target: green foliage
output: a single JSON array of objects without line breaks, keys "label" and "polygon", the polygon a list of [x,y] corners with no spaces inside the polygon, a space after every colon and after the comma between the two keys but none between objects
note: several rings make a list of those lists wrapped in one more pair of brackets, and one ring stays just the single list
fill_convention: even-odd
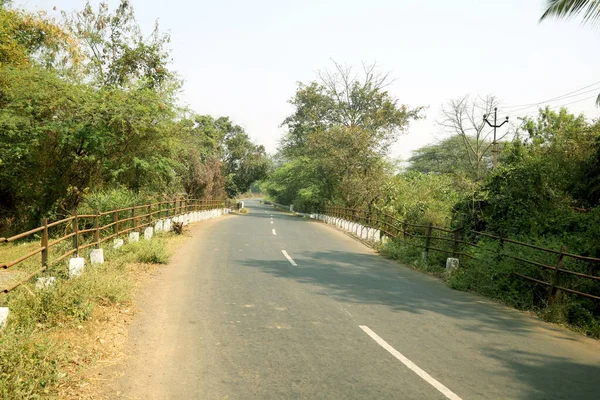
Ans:
[{"label": "green foliage", "polygon": [[407,127],[411,120],[420,118],[421,108],[411,109],[401,104],[386,91],[387,76],[378,74],[373,66],[366,66],[361,76],[355,76],[351,68],[335,64],[334,72],[327,71],[319,73],[319,80],[306,84],[300,84],[295,95],[289,102],[295,107],[295,112],[283,121],[288,130],[282,139],[278,167],[265,184],[265,191],[279,203],[294,204],[298,210],[309,211],[319,208],[329,202],[354,206],[365,206],[371,208],[384,194],[383,188],[392,176],[393,166],[386,159],[390,146]]},{"label": "green foliage", "polygon": [[165,242],[169,236],[162,235],[151,240],[128,244],[117,250],[105,249],[105,255],[107,260],[104,264],[87,267],[82,275],[68,280],[67,265],[56,266],[52,274],[59,276],[53,286],[43,289],[36,289],[34,283],[27,283],[1,298],[1,305],[9,307],[11,311],[8,323],[0,336],[0,398],[5,399],[27,399],[50,398],[56,394],[56,388],[68,378],[67,373],[74,359],[94,356],[74,349],[60,334],[64,329],[73,329],[83,325],[92,318],[94,310],[99,306],[109,306],[129,304],[133,293],[134,275],[140,272],[137,263],[166,263],[169,256]]},{"label": "green foliage", "polygon": [[124,188],[113,188],[88,194],[79,205],[77,209],[77,214],[92,214],[98,211],[105,211],[130,207],[135,204],[143,203],[145,199],[139,194]]},{"label": "green foliage", "polygon": [[570,18],[582,14],[584,23],[593,23],[600,18],[600,3],[594,0],[546,0],[547,8],[540,19],[540,21],[553,17],[562,18]]},{"label": "green foliage", "polygon": [[0,337],[0,380],[0,398],[7,400],[34,399],[48,398],[54,391],[54,386],[58,384],[65,375],[63,369],[69,361],[65,352],[66,345],[55,342],[39,333],[31,331],[24,332],[17,328],[9,327],[3,331]]},{"label": "green foliage", "polygon": [[[142,197],[148,194],[155,198],[183,193],[197,198],[216,199],[246,191],[254,181],[264,178],[269,166],[264,147],[253,144],[243,129],[224,117],[199,116],[178,107],[176,98],[180,85],[175,73],[167,69],[169,61],[168,36],[160,33],[157,26],[149,36],[144,36],[135,20],[131,2],[123,0],[113,12],[103,2],[95,10],[88,3],[83,10],[64,16],[66,26],[60,26],[43,14],[30,14],[4,5],[0,10],[0,39],[0,63],[0,229],[2,236],[36,226],[43,217],[54,219],[68,215],[89,195],[114,190],[131,191]],[[124,204],[118,198],[104,203]]]},{"label": "green foliage", "polygon": [[432,223],[437,226],[451,226],[455,204],[466,194],[466,190],[458,188],[453,177],[449,175],[435,174],[427,174],[412,171],[395,176],[387,189],[387,198],[383,210],[399,216],[402,220],[406,220],[412,223]]},{"label": "green foliage", "polygon": [[133,257],[132,261],[151,264],[164,264],[168,263],[169,257],[164,241],[158,239],[149,241],[145,240],[129,243],[123,247],[124,251],[131,253]]}]

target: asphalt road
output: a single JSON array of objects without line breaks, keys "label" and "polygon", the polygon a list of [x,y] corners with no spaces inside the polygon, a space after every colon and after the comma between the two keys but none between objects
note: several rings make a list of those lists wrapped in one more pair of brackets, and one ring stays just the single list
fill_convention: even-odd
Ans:
[{"label": "asphalt road", "polygon": [[387,260],[335,228],[277,211],[252,200],[245,203],[251,213],[195,225],[193,237],[162,275],[142,295],[142,311],[130,329],[133,354],[118,385],[118,393],[127,398],[156,399],[600,399],[600,343],[471,294],[453,291],[437,280]]}]

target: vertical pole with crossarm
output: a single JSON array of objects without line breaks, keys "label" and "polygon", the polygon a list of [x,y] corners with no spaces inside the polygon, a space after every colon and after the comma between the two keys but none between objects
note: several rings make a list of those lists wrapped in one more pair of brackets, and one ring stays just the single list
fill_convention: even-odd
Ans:
[{"label": "vertical pole with crossarm", "polygon": [[509,118],[508,115],[505,119],[499,126],[497,123],[497,106],[494,109],[494,124],[492,125],[487,119],[487,115],[484,114],[483,119],[488,125],[494,129],[494,137],[492,145],[493,161],[493,169],[497,169],[498,159],[498,146],[496,132],[497,128],[502,126],[508,122]]}]

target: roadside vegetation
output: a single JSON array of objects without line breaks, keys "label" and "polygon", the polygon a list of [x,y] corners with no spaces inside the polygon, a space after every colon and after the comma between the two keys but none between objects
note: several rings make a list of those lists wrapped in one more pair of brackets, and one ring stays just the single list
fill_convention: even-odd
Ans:
[{"label": "roadside vegetation", "polygon": [[130,1],[122,0],[114,11],[102,2],[97,8],[87,3],[80,11],[64,12],[57,20],[44,13],[27,12],[12,6],[10,1],[0,1],[0,110],[0,236],[5,236],[39,225],[41,218],[58,219],[71,213],[87,198],[98,193],[128,192],[129,200],[156,199],[185,194],[197,199],[221,199],[248,191],[253,182],[264,177],[269,166],[264,147],[254,144],[242,128],[227,117],[200,115],[180,105],[178,101],[182,80],[170,67],[169,36],[156,28],[151,32],[144,32],[138,27]]},{"label": "roadside vegetation", "polygon": [[[450,229],[474,230],[557,250],[564,246],[573,254],[600,258],[600,122],[587,120],[583,115],[573,115],[566,109],[540,108],[537,117],[526,117],[499,130],[498,146],[494,155],[492,130],[484,123],[484,115],[489,115],[500,105],[494,96],[479,97],[465,96],[444,105],[438,124],[444,139],[416,150],[410,159],[402,163],[389,157],[389,147],[408,127],[410,122],[421,117],[421,107],[404,105],[385,90],[390,78],[370,65],[359,71],[335,63],[331,71],[320,72],[315,81],[300,85],[291,101],[295,111],[282,122],[287,127],[269,177],[262,185],[263,190],[274,202],[294,205],[295,211],[314,212],[332,206],[360,209],[368,213],[385,212],[393,215],[401,221]],[[515,278],[514,272],[550,281],[549,272],[514,260],[498,257],[498,243],[492,240],[477,239],[481,248],[462,249],[480,261],[461,260],[462,266],[447,282],[456,289],[476,292],[499,300],[518,309],[534,311],[547,320],[567,325],[593,337],[600,337],[600,307],[595,301],[560,292],[550,303],[547,288]],[[431,251],[427,263],[421,259],[422,249],[407,241],[389,242],[381,252],[429,273],[442,276],[447,255]],[[556,257],[508,246],[505,251],[549,265],[556,265]],[[599,282],[581,280],[575,288],[600,297]],[[598,268],[567,261],[567,268],[598,276]]]},{"label": "roadside vegetation", "polygon": [[11,311],[8,323],[0,335],[0,399],[19,399],[52,398],[60,394],[68,397],[69,393],[75,393],[83,378],[82,372],[96,361],[111,351],[114,345],[114,338],[102,338],[111,329],[117,315],[134,313],[132,300],[137,282],[153,270],[153,265],[167,263],[172,249],[182,241],[175,234],[161,234],[148,241],[128,244],[118,250],[106,249],[106,263],[99,265],[86,267],[84,274],[69,280],[66,264],[56,268],[57,281],[54,285],[41,289],[36,288],[34,283],[26,283],[14,291],[0,297],[0,306],[9,307]]}]

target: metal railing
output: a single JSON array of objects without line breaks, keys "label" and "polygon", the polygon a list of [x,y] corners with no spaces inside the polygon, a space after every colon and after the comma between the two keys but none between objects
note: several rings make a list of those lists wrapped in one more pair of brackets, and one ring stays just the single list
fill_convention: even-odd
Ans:
[{"label": "metal railing", "polygon": [[[51,268],[72,255],[78,256],[82,250],[92,247],[99,248],[102,243],[128,233],[141,230],[154,224],[160,220],[175,217],[195,211],[203,211],[229,207],[226,200],[201,200],[188,198],[169,200],[142,205],[134,205],[130,207],[101,212],[97,211],[92,214],[77,214],[61,220],[52,222],[44,219],[40,227],[9,237],[0,237],[0,246],[26,239],[38,234],[41,236],[39,247],[13,260],[5,262],[0,262],[0,269],[6,270],[22,263],[41,253],[40,267],[26,276],[7,287],[1,289],[0,293],[7,293],[13,290],[25,282]],[[51,260],[50,255],[53,248],[59,250]],[[71,245],[65,247],[63,243],[71,238]]]},{"label": "metal railing", "polygon": [[[566,247],[562,246],[560,250],[554,250],[491,234],[462,228],[450,229],[437,227],[430,223],[426,225],[410,223],[387,213],[381,212],[339,207],[326,207],[324,214],[331,217],[338,218],[357,223],[380,231],[386,236],[398,240],[402,240],[409,245],[424,248],[425,258],[430,251],[436,251],[458,257],[477,259],[474,255],[467,253],[465,248],[483,248],[479,243],[482,237],[499,242],[500,251],[496,254],[498,261],[504,257],[551,272],[551,282],[534,278],[521,273],[511,272],[514,276],[549,288],[549,298],[550,302],[554,301],[557,291],[561,291],[594,300],[600,300],[600,296],[566,287],[561,283],[567,276],[600,283],[600,276],[592,274],[600,267],[600,259],[591,257],[568,253]],[[556,257],[556,261],[553,265],[510,254],[505,248],[506,244],[535,250]],[[575,260],[586,264],[588,273],[584,273],[567,269],[564,262],[568,259]],[[449,247],[444,249],[440,243],[446,243]],[[470,237],[471,241],[465,240]],[[577,286],[576,281],[573,286]]]}]

